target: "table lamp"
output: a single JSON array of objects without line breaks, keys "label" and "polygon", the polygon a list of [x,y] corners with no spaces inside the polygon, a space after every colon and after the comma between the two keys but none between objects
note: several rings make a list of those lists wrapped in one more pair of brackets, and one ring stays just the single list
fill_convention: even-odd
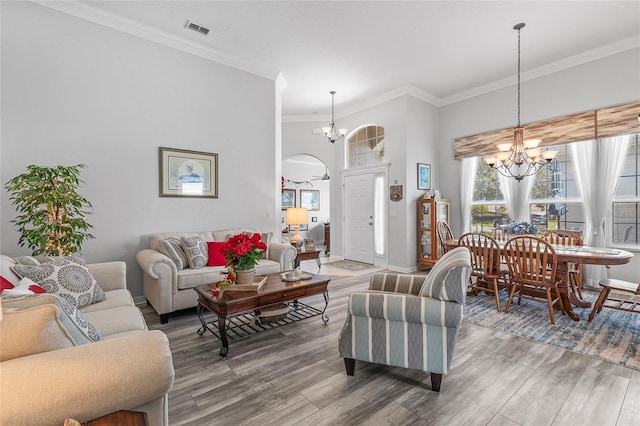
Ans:
[{"label": "table lamp", "polygon": [[286,217],[285,221],[287,225],[294,225],[295,234],[290,240],[291,244],[297,247],[301,246],[303,242],[303,238],[299,233],[300,225],[308,224],[308,212],[306,208],[288,208],[286,211]]}]

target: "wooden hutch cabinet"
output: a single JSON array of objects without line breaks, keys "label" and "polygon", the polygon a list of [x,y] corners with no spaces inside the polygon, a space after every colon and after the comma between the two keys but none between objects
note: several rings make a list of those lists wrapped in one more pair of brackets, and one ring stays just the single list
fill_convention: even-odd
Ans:
[{"label": "wooden hutch cabinet", "polygon": [[436,225],[438,221],[444,221],[449,223],[449,201],[442,199],[437,200],[432,198],[419,198],[417,202],[417,226],[418,270],[423,271],[427,267],[432,267],[442,254],[442,248],[439,243]]}]

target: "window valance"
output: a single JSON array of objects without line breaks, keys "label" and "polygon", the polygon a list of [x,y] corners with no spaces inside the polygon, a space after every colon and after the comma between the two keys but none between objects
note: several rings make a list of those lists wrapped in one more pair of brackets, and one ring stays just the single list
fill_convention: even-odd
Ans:
[{"label": "window valance", "polygon": [[[523,125],[526,139],[536,138],[543,140],[538,147],[543,147],[608,137],[627,134],[640,133],[640,123],[637,118],[640,113],[640,102],[621,105]],[[497,144],[513,140],[513,127],[455,139],[454,145],[455,159],[459,159],[495,153]]]}]

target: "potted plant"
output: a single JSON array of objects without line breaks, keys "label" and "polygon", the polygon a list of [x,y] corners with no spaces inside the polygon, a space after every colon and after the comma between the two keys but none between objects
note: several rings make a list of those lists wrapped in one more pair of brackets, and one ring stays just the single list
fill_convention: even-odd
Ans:
[{"label": "potted plant", "polygon": [[27,166],[28,172],[15,177],[4,184],[10,195],[10,199],[18,212],[16,219],[11,221],[16,225],[20,234],[19,243],[21,247],[26,246],[33,250],[33,255],[54,255],[61,256],[80,252],[83,242],[94,237],[88,231],[92,226],[85,220],[85,216],[91,213],[91,203],[77,192],[80,182],[80,170],[86,165],[81,164],[74,166],[43,167],[32,165]]},{"label": "potted plant", "polygon": [[249,284],[253,282],[253,278],[255,274],[255,267],[262,256],[263,252],[267,250],[267,246],[261,240],[261,236],[258,232],[252,235],[244,234],[238,234],[231,237],[222,247],[221,252],[224,254],[227,261],[227,266],[229,270],[228,278],[231,282],[234,278],[237,284]]}]

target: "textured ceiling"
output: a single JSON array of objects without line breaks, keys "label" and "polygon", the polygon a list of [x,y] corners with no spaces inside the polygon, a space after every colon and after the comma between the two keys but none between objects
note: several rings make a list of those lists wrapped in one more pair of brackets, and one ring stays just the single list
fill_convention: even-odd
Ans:
[{"label": "textured ceiling", "polygon": [[[512,25],[524,21],[527,25],[522,31],[522,79],[550,72],[640,45],[640,1],[279,1],[91,1],[84,4],[167,32],[252,63],[280,71],[286,83],[282,101],[284,116],[328,115],[331,103],[330,90],[336,90],[336,115],[407,85],[418,87],[436,104],[443,104],[515,82],[517,62],[517,34]],[[188,19],[211,29],[207,37],[184,29]]]}]

